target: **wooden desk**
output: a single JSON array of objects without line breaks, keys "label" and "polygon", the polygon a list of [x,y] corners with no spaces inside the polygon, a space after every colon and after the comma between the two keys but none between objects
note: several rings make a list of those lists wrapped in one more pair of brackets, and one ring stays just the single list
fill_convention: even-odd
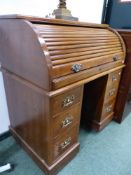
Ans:
[{"label": "wooden desk", "polygon": [[50,175],[54,174],[75,156],[79,149],[78,137],[80,122],[80,117],[85,119],[92,129],[99,130],[105,127],[113,119],[115,101],[125,57],[125,47],[123,41],[116,31],[113,30],[106,25],[100,25],[76,22],[40,18],[26,17],[18,15],[13,16],[3,16],[0,20],[0,36],[1,41],[0,48],[0,58],[3,74],[9,110],[10,120],[11,124],[10,128],[13,135],[20,143],[37,163],[46,174]]}]

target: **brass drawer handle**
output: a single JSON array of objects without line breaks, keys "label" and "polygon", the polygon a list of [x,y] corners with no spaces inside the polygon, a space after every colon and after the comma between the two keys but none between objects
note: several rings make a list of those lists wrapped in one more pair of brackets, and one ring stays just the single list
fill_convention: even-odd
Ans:
[{"label": "brass drawer handle", "polygon": [[62,126],[61,124],[62,128],[68,127],[67,126],[71,124],[72,124],[73,118],[73,116],[69,116],[71,117],[64,118],[66,119],[62,121]]},{"label": "brass drawer handle", "polygon": [[112,111],[112,105],[111,105],[107,107],[106,110],[107,113]]},{"label": "brass drawer handle", "polygon": [[119,60],[119,56],[118,55],[114,55],[113,57],[113,61],[118,61]]},{"label": "brass drawer handle", "polygon": [[63,150],[64,149],[69,145],[71,144],[71,137],[69,137],[69,138],[64,141],[64,142],[60,144],[60,148]]},{"label": "brass drawer handle", "polygon": [[72,95],[67,97],[63,100],[63,107],[67,107],[72,105],[75,99],[75,97],[76,96]]},{"label": "brass drawer handle", "polygon": [[116,89],[114,88],[115,89],[111,89],[109,92],[109,96],[113,96],[115,93]]},{"label": "brass drawer handle", "polygon": [[[117,76],[116,75],[112,75],[112,81],[117,81]],[[120,77],[121,73],[121,72],[119,72],[118,74]]]},{"label": "brass drawer handle", "polygon": [[121,72],[119,72],[118,75],[121,75]]},{"label": "brass drawer handle", "polygon": [[117,78],[114,74],[112,77],[112,81],[117,81]]},{"label": "brass drawer handle", "polygon": [[75,64],[73,65],[72,66],[72,71],[74,71],[76,73],[80,71],[82,67],[82,65],[80,64]]}]

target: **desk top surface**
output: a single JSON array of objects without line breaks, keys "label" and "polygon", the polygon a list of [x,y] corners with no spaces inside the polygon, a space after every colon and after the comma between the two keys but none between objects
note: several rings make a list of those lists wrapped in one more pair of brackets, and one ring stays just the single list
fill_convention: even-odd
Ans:
[{"label": "desk top surface", "polygon": [[10,15],[0,15],[0,19],[24,19],[28,20],[32,22],[48,23],[55,24],[59,24],[57,25],[61,24],[65,25],[78,26],[88,27],[92,26],[90,27],[103,28],[108,28],[108,25],[106,24],[99,24],[91,23],[83,22],[73,21],[58,19],[50,19],[41,17],[33,16],[28,16],[17,14],[14,14]]}]

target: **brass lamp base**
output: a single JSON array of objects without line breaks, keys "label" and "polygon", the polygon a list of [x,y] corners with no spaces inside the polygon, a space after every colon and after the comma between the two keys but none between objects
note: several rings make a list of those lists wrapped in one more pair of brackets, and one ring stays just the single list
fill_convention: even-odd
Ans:
[{"label": "brass lamp base", "polygon": [[57,19],[61,19],[74,21],[78,21],[78,18],[77,17],[65,16],[58,16],[54,17]]},{"label": "brass lamp base", "polygon": [[62,19],[67,20],[78,21],[78,18],[77,17],[73,17],[71,14],[71,11],[66,8],[66,2],[64,1],[60,1],[60,3],[57,10],[56,8],[53,13],[53,15],[54,15],[56,19]]}]

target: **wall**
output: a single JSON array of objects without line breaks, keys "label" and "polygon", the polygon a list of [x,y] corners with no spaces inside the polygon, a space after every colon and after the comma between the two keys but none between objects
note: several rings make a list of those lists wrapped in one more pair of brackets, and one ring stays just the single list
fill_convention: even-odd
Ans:
[{"label": "wall", "polygon": [[[53,12],[54,9],[56,9],[59,1],[57,0],[2,0],[0,2],[0,14],[3,14],[16,13],[30,15],[41,16],[46,17],[44,16],[50,13]],[[101,17],[103,5],[104,0],[67,0],[67,8],[71,10],[73,15],[79,17],[79,20],[82,21],[90,22],[101,23]]]},{"label": "wall", "polygon": [[107,23],[114,28],[129,29],[131,29],[131,1],[129,2],[120,2],[120,0],[110,0],[109,3],[107,12],[106,23]]},{"label": "wall", "polygon": [[4,88],[3,81],[2,73],[0,71],[0,134],[8,130],[9,121],[8,114],[7,106],[6,101]]},{"label": "wall", "polygon": [[[54,9],[56,9],[59,1],[57,0],[11,0],[2,0],[4,1],[0,1],[0,14],[21,14],[38,16],[45,17],[45,15],[46,15],[53,12]],[[104,0],[67,0],[67,6],[71,11],[73,16],[79,17],[79,21],[82,21],[94,23],[101,23],[101,17],[102,13],[103,5]],[[2,76],[0,72],[0,134],[8,130],[9,121],[5,95],[3,84]]]}]

